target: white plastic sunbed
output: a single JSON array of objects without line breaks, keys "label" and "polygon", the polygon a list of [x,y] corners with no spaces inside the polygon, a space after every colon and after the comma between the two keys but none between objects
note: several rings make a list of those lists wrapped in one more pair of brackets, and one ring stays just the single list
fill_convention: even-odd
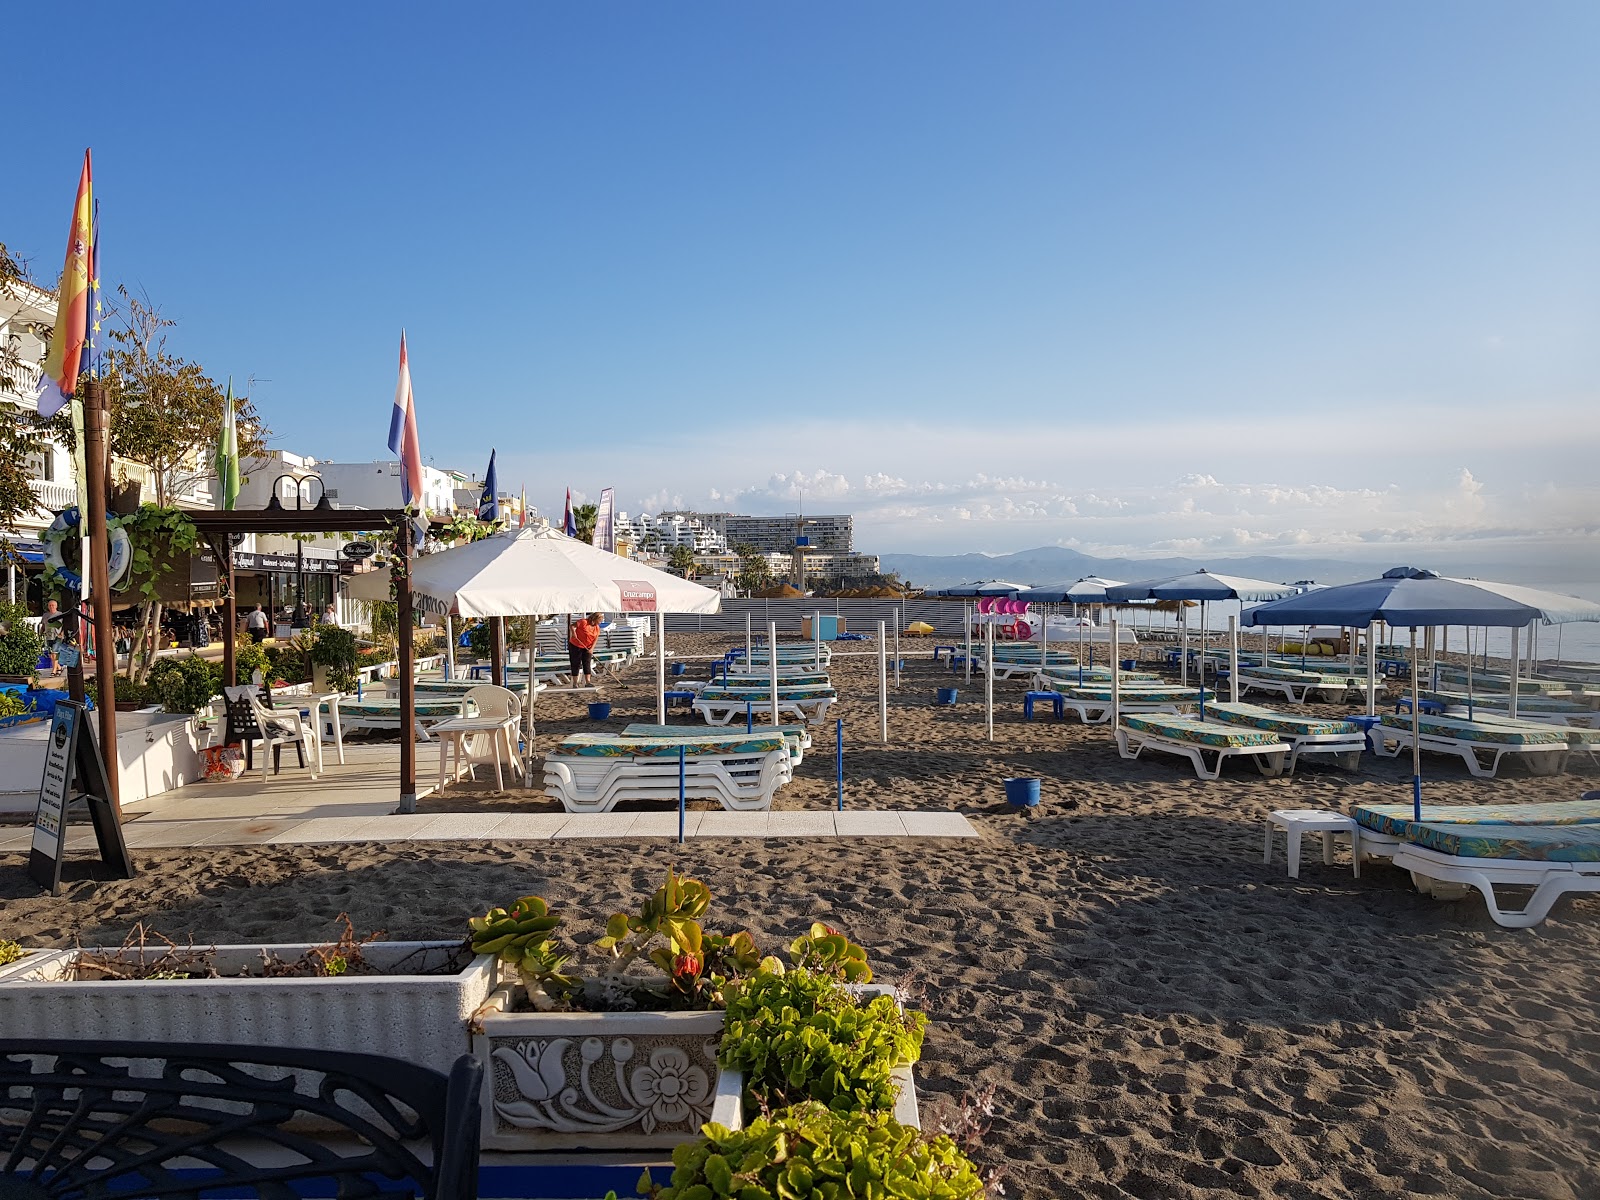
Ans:
[{"label": "white plastic sunbed", "polygon": [[1218,702],[1207,704],[1206,716],[1217,722],[1274,734],[1291,747],[1285,770],[1292,774],[1302,754],[1331,754],[1338,765],[1347,770],[1356,770],[1367,744],[1364,727],[1353,722],[1281,713],[1269,708],[1251,704]]},{"label": "white plastic sunbed", "polygon": [[[722,726],[750,711],[757,716],[770,720],[773,716],[773,701],[770,686],[765,688],[742,688],[710,686],[701,690],[693,703],[693,709],[712,725]],[[780,683],[777,699],[777,716],[779,720],[786,714],[798,720],[818,724],[825,720],[829,709],[838,696],[832,686],[808,685],[785,687]]]},{"label": "white plastic sunbed", "polygon": [[[1125,713],[1166,713],[1177,714],[1200,703],[1201,693],[1199,688],[1158,683],[1130,685],[1118,688],[1118,708]],[[1064,708],[1075,712],[1084,724],[1102,724],[1110,721],[1112,710],[1112,693],[1109,686],[1059,686],[1055,689],[1063,698]],[[1215,693],[1208,690],[1203,693],[1208,704],[1215,698]]]},{"label": "white plastic sunbed", "polygon": [[[1527,928],[1541,923],[1557,899],[1568,893],[1600,893],[1600,825],[1535,826],[1454,825],[1425,823],[1408,826],[1406,840],[1394,850],[1393,865],[1410,872],[1418,890],[1441,899],[1456,899],[1467,888],[1475,888],[1483,896],[1492,920],[1507,928]],[[1508,911],[1499,906],[1495,886],[1531,886],[1534,890],[1520,910]]]},{"label": "white plastic sunbed", "polygon": [[[1549,827],[1576,824],[1600,825],[1600,792],[1590,792],[1573,801],[1551,801],[1498,804],[1424,804],[1421,808],[1422,823],[1465,826],[1496,825]],[[1412,803],[1367,803],[1353,804],[1349,813],[1361,828],[1360,838],[1363,857],[1392,858],[1397,848],[1406,842],[1408,830],[1415,822],[1416,810]]]},{"label": "white plastic sunbed", "polygon": [[696,737],[622,738],[596,734],[570,736],[545,759],[545,793],[560,800],[567,812],[607,812],[623,801],[656,800],[677,801],[680,783],[679,749],[683,749],[682,784],[687,799],[714,799],[728,810],[760,810],[769,808],[776,789],[793,779],[790,749],[781,734],[747,735],[742,732],[724,735],[702,734]]},{"label": "white plastic sunbed", "polygon": [[[1500,718],[1471,721],[1458,717],[1423,715],[1418,721],[1417,745],[1423,750],[1461,757],[1474,777],[1494,778],[1505,755],[1520,757],[1534,775],[1553,775],[1563,770],[1569,750],[1568,730],[1542,724]],[[1383,714],[1371,731],[1373,750],[1382,757],[1395,757],[1413,744],[1412,714]],[[1490,755],[1487,767],[1482,756]]]},{"label": "white plastic sunbed", "polygon": [[[1281,775],[1292,748],[1273,733],[1246,729],[1185,715],[1134,714],[1120,717],[1115,736],[1122,758],[1137,758],[1146,748],[1176,755],[1189,759],[1199,779],[1218,780],[1225,759],[1232,757],[1250,757],[1264,776]],[[1214,765],[1208,766],[1204,757],[1214,755]]]},{"label": "white plastic sunbed", "polygon": [[1262,667],[1241,662],[1239,669],[1240,692],[1259,691],[1280,693],[1292,703],[1304,703],[1315,693],[1332,702],[1366,697],[1366,679],[1341,672],[1324,672],[1312,669],[1305,670],[1276,666]]},{"label": "white plastic sunbed", "polygon": [[[790,751],[792,766],[798,767],[803,760],[804,752],[812,747],[812,738],[805,725],[755,725],[746,732],[757,735],[767,735],[778,734],[784,737]],[[631,723],[623,729],[622,736],[626,738],[704,738],[705,734],[703,727],[687,725],[661,725],[638,723]]]}]

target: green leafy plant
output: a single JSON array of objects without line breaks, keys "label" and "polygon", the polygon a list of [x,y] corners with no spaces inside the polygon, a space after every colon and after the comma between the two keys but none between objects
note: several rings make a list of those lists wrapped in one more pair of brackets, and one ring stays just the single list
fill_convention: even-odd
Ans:
[{"label": "green leafy plant", "polygon": [[355,691],[360,649],[355,633],[336,625],[317,626],[309,657],[312,664],[326,669],[328,686],[343,693]]},{"label": "green leafy plant", "polygon": [[255,670],[261,671],[264,678],[271,669],[272,664],[265,647],[246,636],[235,638],[235,666],[237,679],[241,683],[249,683]]},{"label": "green leafy plant", "polygon": [[872,979],[872,971],[867,963],[864,949],[831,927],[821,922],[814,922],[808,933],[797,938],[790,945],[791,960],[796,967],[834,976],[848,983],[867,983]]},{"label": "green leafy plant", "polygon": [[[198,655],[191,655],[181,658],[161,659],[152,667],[145,684],[145,692],[159,701],[168,714],[194,714],[207,707],[220,688],[220,669]],[[116,697],[123,699],[120,685]]]},{"label": "green leafy plant", "polygon": [[679,877],[670,867],[666,882],[654,892],[637,914],[615,913],[608,921],[605,935],[596,942],[597,948],[611,952],[624,965],[643,955],[668,977],[668,998],[691,1007],[715,1007],[721,1002],[725,984],[757,968],[762,958],[753,938],[746,930],[731,935],[707,934],[698,921],[711,905],[711,891],[700,881]]},{"label": "green leafy plant", "polygon": [[21,694],[8,690],[0,690],[0,718],[20,716],[34,710],[33,703],[23,698]]},{"label": "green leafy plant", "polygon": [[821,1200],[978,1200],[985,1195],[985,1184],[970,1160],[950,1138],[942,1134],[926,1140],[917,1130],[897,1124],[885,1114],[841,1114],[813,1102],[755,1121],[737,1133],[713,1122],[704,1126],[701,1138],[675,1147],[672,1157],[674,1169],[667,1187],[657,1187],[646,1170],[639,1191],[655,1200],[807,1200],[813,1196]]},{"label": "green leafy plant", "polygon": [[0,634],[0,674],[33,678],[37,673],[39,657],[45,652],[45,642],[41,633],[29,622],[26,607],[20,603],[0,602],[0,622],[5,631]]},{"label": "green leafy plant", "polygon": [[471,947],[475,953],[492,954],[514,968],[536,1007],[546,1007],[566,1000],[568,993],[578,985],[578,980],[561,972],[570,958],[553,935],[563,919],[551,911],[544,899],[536,895],[520,897],[509,908],[493,908],[483,916],[469,919]]},{"label": "green leafy plant", "polygon": [[893,1108],[898,1088],[890,1076],[895,1068],[911,1064],[919,1059],[927,1017],[917,1010],[903,1011],[891,996],[859,997],[832,974],[821,974],[799,967],[786,971],[768,966],[747,979],[729,985],[726,994],[727,1011],[720,1053],[721,1065],[744,1073],[746,1112],[770,1111],[812,1099],[840,1111],[881,1111]]}]

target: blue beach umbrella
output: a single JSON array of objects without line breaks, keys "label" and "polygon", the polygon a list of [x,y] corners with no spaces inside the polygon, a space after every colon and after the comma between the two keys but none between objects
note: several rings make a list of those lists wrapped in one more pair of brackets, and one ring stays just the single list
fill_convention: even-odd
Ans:
[{"label": "blue beach umbrella", "polygon": [[1423,569],[1396,567],[1378,579],[1336,586],[1261,605],[1244,614],[1245,623],[1257,626],[1323,624],[1362,628],[1380,620],[1392,626],[1410,629],[1412,672],[1413,794],[1415,820],[1421,822],[1420,711],[1416,648],[1416,629],[1450,625],[1468,625],[1519,628],[1543,617],[1540,609],[1470,581],[1444,578]]},{"label": "blue beach umbrella", "polygon": [[[1261,602],[1294,595],[1297,590],[1295,586],[1248,578],[1217,574],[1203,569],[1182,575],[1114,586],[1106,588],[1106,599],[1112,603],[1140,600],[1197,601],[1201,604],[1201,640],[1200,717],[1204,720],[1204,654],[1206,641],[1205,606],[1213,601]],[[1185,625],[1182,667],[1182,683],[1187,683],[1187,629]]]}]

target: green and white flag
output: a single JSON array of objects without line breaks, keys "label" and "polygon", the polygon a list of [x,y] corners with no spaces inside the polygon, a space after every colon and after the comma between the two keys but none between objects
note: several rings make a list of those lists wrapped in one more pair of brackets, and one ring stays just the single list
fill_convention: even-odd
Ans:
[{"label": "green and white flag", "polygon": [[227,389],[223,419],[217,446],[215,466],[219,485],[222,510],[235,510],[241,483],[235,408],[230,376]]}]

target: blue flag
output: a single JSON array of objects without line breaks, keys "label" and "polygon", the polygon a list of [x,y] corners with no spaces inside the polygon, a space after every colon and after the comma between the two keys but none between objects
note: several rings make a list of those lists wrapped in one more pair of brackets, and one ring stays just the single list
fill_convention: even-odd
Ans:
[{"label": "blue flag", "polygon": [[495,462],[496,451],[492,449],[491,456],[485,478],[485,484],[480,498],[477,515],[479,520],[487,522],[498,522],[501,516],[498,494],[497,476]]}]

